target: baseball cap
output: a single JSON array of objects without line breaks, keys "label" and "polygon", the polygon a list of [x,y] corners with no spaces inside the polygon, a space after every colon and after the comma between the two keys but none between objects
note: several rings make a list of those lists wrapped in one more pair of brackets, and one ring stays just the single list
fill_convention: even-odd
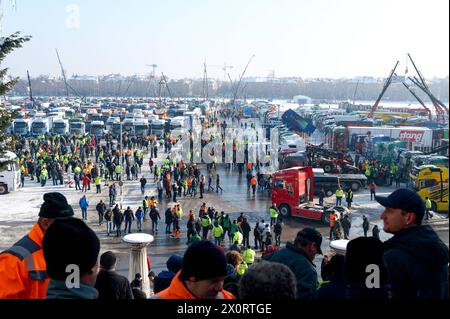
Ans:
[{"label": "baseball cap", "polygon": [[424,216],[425,208],[424,203],[422,199],[415,191],[405,188],[401,188],[396,190],[387,197],[379,196],[375,196],[375,200],[383,206],[396,209],[401,209],[415,214],[418,221],[422,220]]},{"label": "baseball cap", "polygon": [[316,229],[307,227],[308,228],[304,228],[297,233],[297,237],[302,237],[312,242],[316,243],[316,244],[318,248],[318,253],[322,255],[323,255],[321,248],[322,238],[322,236]]}]

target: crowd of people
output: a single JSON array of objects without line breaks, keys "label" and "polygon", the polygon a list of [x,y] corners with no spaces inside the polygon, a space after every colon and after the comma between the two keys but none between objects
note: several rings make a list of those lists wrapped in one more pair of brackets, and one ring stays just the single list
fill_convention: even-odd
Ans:
[{"label": "crowd of people", "polygon": [[[322,236],[316,229],[307,227],[300,230],[292,243],[288,242],[285,247],[265,251],[261,258],[256,258],[255,253],[248,246],[241,252],[233,246],[243,240],[243,236],[232,236],[233,245],[226,250],[221,244],[223,233],[212,230],[213,237],[219,239],[214,243],[206,238],[191,242],[183,256],[172,255],[167,261],[167,269],[158,274],[150,273],[150,279],[153,283],[154,293],[153,299],[294,299],[308,300],[315,299],[448,299],[448,249],[429,225],[421,225],[426,210],[421,198],[413,191],[401,188],[386,197],[377,196],[376,200],[385,208],[380,216],[384,224],[384,230],[394,236],[384,243],[373,237],[360,237],[350,240],[344,254],[326,254],[323,258],[319,277],[314,264],[317,255],[322,255]],[[99,257],[101,246],[98,237],[83,220],[75,218],[73,209],[61,193],[46,193],[39,214],[39,218],[30,233],[0,255],[0,298],[49,299],[115,299],[148,298],[143,289],[142,278],[139,273],[131,283],[115,272],[116,256],[110,250]],[[78,285],[68,285],[68,277],[74,275],[66,270],[75,264],[79,269]],[[234,220],[229,229],[245,228],[245,216],[241,215],[239,227]],[[203,218],[210,218],[206,206],[202,205]],[[202,226],[207,237],[209,230],[206,222]],[[367,273],[368,265],[373,273]]]}]

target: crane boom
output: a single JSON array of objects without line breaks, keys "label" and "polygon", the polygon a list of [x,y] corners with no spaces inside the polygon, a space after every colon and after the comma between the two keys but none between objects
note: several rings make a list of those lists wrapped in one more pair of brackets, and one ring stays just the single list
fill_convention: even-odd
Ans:
[{"label": "crane boom", "polygon": [[430,99],[435,109],[437,114],[437,117],[438,123],[441,119],[443,123],[445,120],[443,112],[444,112],[436,101],[434,97],[428,89],[422,84],[421,84],[417,78],[408,77],[411,82],[412,82],[424,92]]},{"label": "crane boom", "polygon": [[29,90],[30,101],[34,104],[33,102],[34,102],[33,96],[32,93],[32,89],[30,77],[28,69],[27,71],[27,76],[28,80]]},{"label": "crane boom", "polygon": [[418,96],[405,82],[402,82],[402,83],[406,88],[417,100],[422,106],[426,111],[428,115],[429,120],[431,121],[432,119],[432,115],[431,111]]},{"label": "crane boom", "polygon": [[399,61],[397,61],[395,65],[390,74],[386,80],[383,86],[383,88],[379,96],[372,107],[371,110],[368,115],[369,118],[372,118],[374,113],[376,110],[380,101],[387,89],[390,85],[392,81],[392,78],[399,63]]},{"label": "crane boom", "polygon": [[422,85],[428,92],[427,94],[434,103],[439,104],[441,110],[445,110],[445,111],[448,115],[449,113],[448,107],[434,96],[431,92],[423,76],[419,70],[418,69],[415,63],[409,53],[408,52],[408,56],[414,67]]},{"label": "crane boom", "polygon": [[66,77],[62,62],[61,61],[59,54],[57,49],[55,49],[57,57],[61,70],[62,76],[65,84],[66,94],[68,98],[69,96],[69,91]]}]

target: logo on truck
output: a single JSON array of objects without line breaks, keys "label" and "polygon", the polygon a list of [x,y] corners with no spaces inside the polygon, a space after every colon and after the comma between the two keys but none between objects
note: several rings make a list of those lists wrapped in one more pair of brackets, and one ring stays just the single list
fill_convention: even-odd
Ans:
[{"label": "logo on truck", "polygon": [[424,134],[424,131],[405,130],[401,130],[398,138],[403,141],[419,143],[422,142]]}]

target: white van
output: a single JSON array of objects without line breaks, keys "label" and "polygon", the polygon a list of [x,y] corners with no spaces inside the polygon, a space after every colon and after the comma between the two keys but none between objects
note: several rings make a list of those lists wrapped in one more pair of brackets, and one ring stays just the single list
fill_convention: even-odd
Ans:
[{"label": "white van", "polygon": [[[15,191],[19,188],[20,184],[20,169],[18,163],[17,155],[12,152],[8,151],[0,158],[0,194],[6,194],[11,191]],[[5,166],[4,163],[8,161],[13,161]]]}]

